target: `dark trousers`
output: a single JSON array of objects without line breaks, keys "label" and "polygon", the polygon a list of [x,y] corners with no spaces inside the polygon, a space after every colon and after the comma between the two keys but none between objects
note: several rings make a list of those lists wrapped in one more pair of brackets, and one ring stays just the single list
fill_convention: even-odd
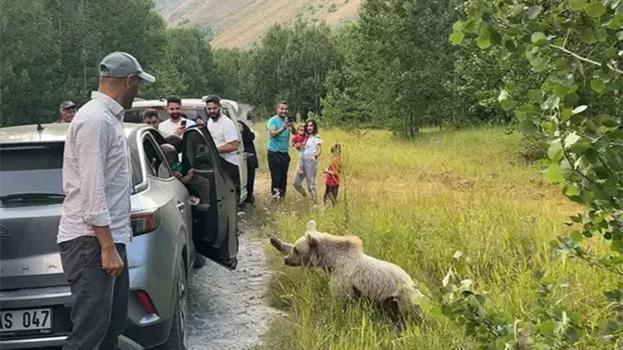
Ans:
[{"label": "dark trousers", "polygon": [[336,204],[339,189],[339,185],[326,185],[324,197],[324,203],[326,203],[330,201],[332,204]]},{"label": "dark trousers", "polygon": [[253,198],[254,194],[254,184],[256,169],[255,167],[248,167],[247,170],[247,182],[246,186],[247,192],[247,198]]},{"label": "dark trousers", "polygon": [[284,198],[286,193],[287,183],[288,169],[290,161],[289,153],[285,152],[278,152],[268,151],[267,155],[269,168],[271,176],[271,186],[272,194],[274,195],[278,193],[281,198]]},{"label": "dark trousers", "polygon": [[240,194],[240,176],[239,167],[221,158],[221,163],[223,167],[224,170],[227,174],[232,180],[234,184],[236,192],[237,203],[239,202]]},{"label": "dark trousers", "polygon": [[70,285],[71,291],[74,301],[71,312],[72,330],[63,346],[63,350],[74,349],[95,349],[114,350],[118,348],[118,336],[122,334],[126,324],[129,294],[129,280],[125,244],[116,244],[116,248],[124,263],[123,273],[118,277],[113,277],[105,272],[102,268],[100,244],[95,236],[83,236],[59,244],[63,268]]}]

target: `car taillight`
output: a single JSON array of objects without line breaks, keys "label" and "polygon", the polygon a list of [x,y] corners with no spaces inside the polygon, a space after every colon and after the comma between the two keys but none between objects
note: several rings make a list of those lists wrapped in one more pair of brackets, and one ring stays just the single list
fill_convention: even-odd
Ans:
[{"label": "car taillight", "polygon": [[151,315],[156,313],[155,310],[154,306],[149,296],[146,291],[141,290],[139,290],[135,292],[136,297],[138,301],[146,315]]},{"label": "car taillight", "polygon": [[152,211],[136,212],[131,214],[131,225],[134,236],[144,234],[155,230],[160,224],[160,211],[161,210],[157,209]]}]

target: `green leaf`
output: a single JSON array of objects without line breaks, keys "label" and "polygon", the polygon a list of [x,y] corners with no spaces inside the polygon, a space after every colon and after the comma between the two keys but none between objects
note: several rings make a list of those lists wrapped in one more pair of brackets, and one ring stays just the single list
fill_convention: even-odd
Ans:
[{"label": "green leaf", "polygon": [[505,111],[509,111],[514,107],[514,103],[511,96],[508,93],[505,89],[502,89],[498,97],[498,101],[503,109]]},{"label": "green leaf", "polygon": [[536,32],[531,35],[531,42],[536,44],[539,43],[545,43],[547,40],[547,38],[545,34],[541,32]]},{"label": "green leaf", "polygon": [[584,8],[585,12],[590,16],[594,18],[598,18],[604,15],[607,11],[603,4],[598,0],[593,0]]},{"label": "green leaf", "polygon": [[569,87],[559,84],[554,84],[553,89],[553,91],[554,95],[555,95],[562,98],[567,95],[567,94],[570,90]]},{"label": "green leaf", "polygon": [[460,32],[461,31],[466,27],[467,22],[458,20],[454,23],[452,27],[454,31]]},{"label": "green leaf", "polygon": [[537,18],[542,11],[543,9],[543,7],[539,5],[534,5],[536,6],[531,6],[528,10],[528,18],[531,20]]},{"label": "green leaf", "polygon": [[568,2],[571,9],[575,11],[579,11],[583,10],[586,6],[587,5],[587,1],[585,0],[569,0],[569,2]]},{"label": "green leaf", "polygon": [[536,133],[537,129],[536,125],[530,120],[524,120],[519,123],[517,127],[522,133],[527,134],[531,134]]},{"label": "green leaf", "polygon": [[606,90],[606,86],[604,82],[600,79],[592,79],[590,83],[590,88],[591,86],[592,90],[600,94],[603,94]]},{"label": "green leaf", "polygon": [[550,183],[557,184],[561,182],[563,178],[561,169],[560,165],[554,163],[549,166],[545,172],[545,177]]},{"label": "green leaf", "polygon": [[485,49],[489,48],[492,44],[491,42],[488,34],[486,35],[482,35],[482,34],[478,36],[477,41],[477,46],[481,49]]},{"label": "green leaf", "polygon": [[464,33],[459,31],[455,31],[451,33],[449,37],[449,40],[452,45],[459,45],[463,42],[464,38]]},{"label": "green leaf", "polygon": [[552,160],[557,161],[559,160],[562,154],[562,144],[560,139],[557,139],[552,142],[551,142],[547,152],[548,158]]},{"label": "green leaf", "polygon": [[544,71],[546,67],[546,63],[545,59],[539,56],[536,57],[529,61],[530,62],[534,71],[536,72],[540,72]]},{"label": "green leaf", "polygon": [[570,133],[565,139],[564,142],[565,148],[568,148],[573,145],[581,139],[581,138],[577,133],[573,132],[574,133]]},{"label": "green leaf", "polygon": [[593,29],[589,28],[587,28],[580,33],[580,39],[584,42],[590,44],[596,43],[597,42],[597,38],[595,33]]}]

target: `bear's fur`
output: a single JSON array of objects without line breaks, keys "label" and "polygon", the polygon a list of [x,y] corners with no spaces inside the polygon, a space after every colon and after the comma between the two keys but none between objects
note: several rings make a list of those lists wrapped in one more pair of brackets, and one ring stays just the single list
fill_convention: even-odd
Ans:
[{"label": "bear's fur", "polygon": [[418,319],[422,316],[418,304],[423,296],[418,290],[410,277],[403,269],[396,265],[367,255],[363,252],[362,241],[356,236],[336,236],[316,231],[316,223],[312,220],[307,223],[307,232],[293,244],[285,243],[273,235],[270,240],[271,244],[284,255],[284,263],[290,266],[306,266],[324,269],[330,273],[330,281],[332,289],[339,295],[354,298],[362,297],[371,300],[394,316],[398,316],[402,321],[405,317]]}]

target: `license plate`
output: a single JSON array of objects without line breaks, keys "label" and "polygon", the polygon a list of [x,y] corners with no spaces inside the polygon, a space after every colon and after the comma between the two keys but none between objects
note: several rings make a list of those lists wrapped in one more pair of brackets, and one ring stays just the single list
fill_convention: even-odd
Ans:
[{"label": "license plate", "polygon": [[9,332],[35,330],[47,330],[51,328],[52,322],[52,308],[44,308],[43,309],[11,310],[0,311],[0,332]]}]

